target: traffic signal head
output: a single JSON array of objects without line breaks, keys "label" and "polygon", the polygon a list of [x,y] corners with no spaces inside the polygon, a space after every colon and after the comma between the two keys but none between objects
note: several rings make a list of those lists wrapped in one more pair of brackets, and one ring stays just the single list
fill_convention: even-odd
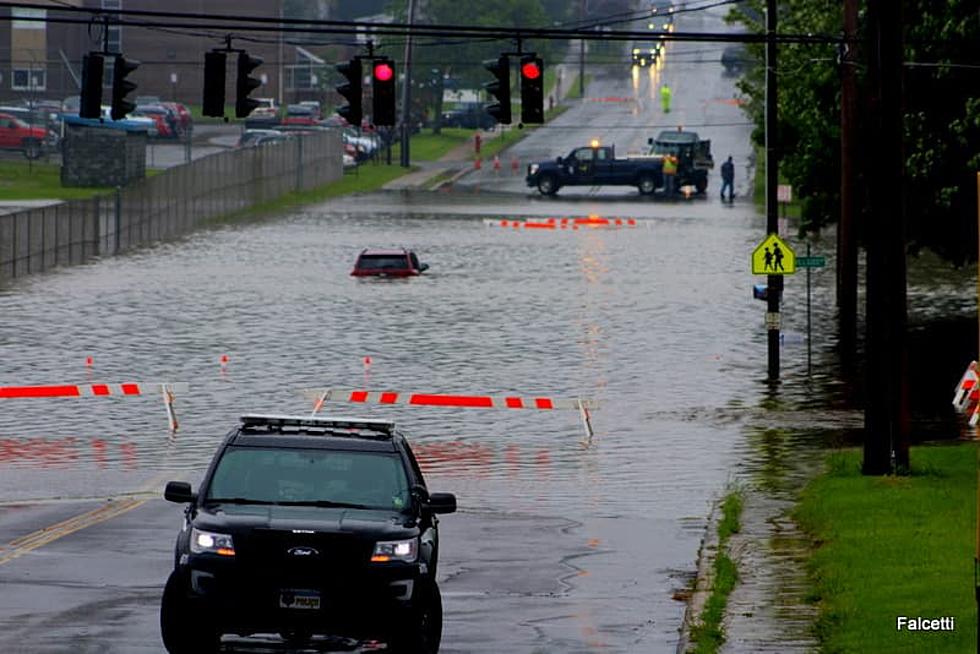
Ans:
[{"label": "traffic signal head", "polygon": [[544,123],[543,93],[543,76],[544,72],[542,59],[534,55],[523,55],[521,61],[520,75],[521,81],[521,119],[523,123]]},{"label": "traffic signal head", "polygon": [[120,120],[135,109],[135,103],[128,101],[126,96],[137,88],[136,84],[125,78],[139,67],[139,62],[126,59],[120,55],[116,55],[113,70],[113,78],[111,112],[111,120]]},{"label": "traffic signal head", "polygon": [[84,118],[101,118],[101,111],[102,89],[104,66],[104,57],[97,53],[91,53],[84,56],[83,60],[82,81],[80,96],[80,102],[79,115]]},{"label": "traffic signal head", "polygon": [[202,115],[212,117],[224,117],[226,69],[226,52],[216,50],[205,53],[203,100]]},{"label": "traffic signal head", "polygon": [[363,115],[362,100],[362,65],[361,60],[355,58],[346,63],[338,64],[335,68],[346,78],[346,82],[336,87],[337,92],[348,101],[348,105],[337,109],[337,113],[347,121],[352,127],[360,127]]},{"label": "traffic signal head", "polygon": [[373,124],[379,126],[394,126],[396,122],[395,79],[395,73],[393,61],[387,58],[374,60],[372,73],[373,95]]},{"label": "traffic signal head", "polygon": [[501,124],[508,124],[512,123],[510,89],[510,71],[509,56],[501,55],[497,59],[484,61],[484,67],[494,75],[495,80],[483,85],[487,92],[496,99],[496,103],[487,106],[486,111]]},{"label": "traffic signal head", "polygon": [[236,118],[246,118],[261,103],[248,97],[251,92],[261,86],[261,80],[250,76],[250,73],[263,63],[263,59],[248,54],[244,52],[238,53],[236,88]]}]

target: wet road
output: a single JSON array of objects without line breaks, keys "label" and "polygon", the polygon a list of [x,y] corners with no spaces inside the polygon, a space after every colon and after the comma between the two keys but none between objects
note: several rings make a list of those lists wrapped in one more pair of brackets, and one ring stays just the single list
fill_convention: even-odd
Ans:
[{"label": "wet road", "polygon": [[[395,418],[410,433],[432,489],[456,492],[462,511],[444,519],[440,575],[446,614],[443,652],[663,652],[674,648],[684,606],[671,595],[688,584],[708,509],[728,481],[733,464],[748,448],[746,429],[765,419],[763,306],[751,299],[748,254],[762,235],[764,222],[747,202],[724,208],[712,195],[696,202],[661,203],[584,194],[544,201],[488,193],[389,194],[343,199],[277,219],[223,226],[121,257],[18,281],[0,290],[2,385],[100,380],[187,381],[192,391],[176,400],[182,430],[171,439],[159,397],[5,402],[0,411],[0,584],[0,652],[160,652],[156,604],[168,570],[181,509],[157,499],[162,479],[183,478],[197,484],[216,444],[244,411],[305,412],[311,407],[297,391],[309,386],[354,386],[407,391],[537,394],[598,399],[595,439],[586,443],[575,412],[512,412],[394,407],[356,409],[361,413]],[[582,215],[590,213],[637,217],[640,228],[531,233],[485,227],[482,218],[503,215]],[[365,246],[413,247],[432,268],[418,280],[364,281],[347,276],[358,251]],[[801,284],[786,284],[788,336],[802,332]],[[798,388],[805,366],[798,340],[786,339],[787,386]],[[729,127],[704,134],[747,157],[747,127]],[[833,280],[816,275],[816,325],[827,325]],[[678,81],[674,111],[686,112],[686,92]],[[565,114],[584,125],[591,104]],[[611,84],[610,94],[630,89],[629,75]],[[723,82],[720,65],[703,74]],[[116,497],[108,507],[94,498]]]}]

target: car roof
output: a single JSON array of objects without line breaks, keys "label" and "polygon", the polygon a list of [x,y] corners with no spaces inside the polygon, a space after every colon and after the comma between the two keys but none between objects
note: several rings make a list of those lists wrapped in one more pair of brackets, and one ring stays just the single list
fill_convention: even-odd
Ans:
[{"label": "car roof", "polygon": [[403,248],[399,249],[365,249],[361,252],[361,256],[394,256],[405,255],[410,252],[406,249]]},{"label": "car roof", "polygon": [[239,427],[228,444],[239,445],[289,448],[294,447],[382,452],[391,453],[398,451],[394,441],[399,436],[394,432],[394,422],[373,419],[318,416],[297,416],[250,414],[241,416]]}]

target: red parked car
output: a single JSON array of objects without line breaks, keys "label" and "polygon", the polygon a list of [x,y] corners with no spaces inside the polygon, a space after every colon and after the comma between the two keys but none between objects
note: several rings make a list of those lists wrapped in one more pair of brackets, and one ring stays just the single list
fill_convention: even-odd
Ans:
[{"label": "red parked car", "polygon": [[189,109],[184,104],[176,102],[165,102],[161,104],[165,107],[174,111],[177,115],[179,131],[182,133],[186,133],[192,126],[192,115]]},{"label": "red parked car", "polygon": [[43,127],[33,127],[13,115],[0,113],[0,148],[21,150],[28,159],[34,159],[42,155],[43,150],[49,143],[49,132]]},{"label": "red parked car", "polygon": [[428,264],[420,263],[416,254],[412,251],[404,249],[365,249],[360,253],[351,276],[369,276],[402,277],[417,276],[429,268]]}]

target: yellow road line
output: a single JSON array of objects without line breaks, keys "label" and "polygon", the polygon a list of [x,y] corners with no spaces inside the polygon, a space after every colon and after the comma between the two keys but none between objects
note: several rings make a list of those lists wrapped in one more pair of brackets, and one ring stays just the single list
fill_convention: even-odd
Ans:
[{"label": "yellow road line", "polygon": [[[0,547],[0,566],[42,546],[86,528],[122,515],[143,505],[149,499],[124,499],[110,502],[89,511],[35,531],[11,541],[5,546]],[[161,473],[144,485],[140,492],[147,492],[160,483],[170,473]]]}]

